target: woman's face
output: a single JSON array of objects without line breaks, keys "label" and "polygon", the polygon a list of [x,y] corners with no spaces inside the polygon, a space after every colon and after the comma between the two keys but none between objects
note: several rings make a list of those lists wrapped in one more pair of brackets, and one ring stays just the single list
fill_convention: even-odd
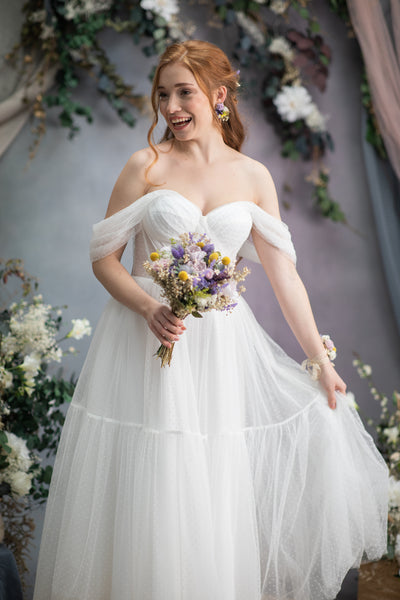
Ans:
[{"label": "woman's face", "polygon": [[215,126],[209,100],[198,85],[192,72],[185,66],[179,63],[173,63],[164,67],[161,71],[159,80],[158,93],[160,111],[166,122],[176,139],[184,141],[196,138],[205,133],[211,127]]}]

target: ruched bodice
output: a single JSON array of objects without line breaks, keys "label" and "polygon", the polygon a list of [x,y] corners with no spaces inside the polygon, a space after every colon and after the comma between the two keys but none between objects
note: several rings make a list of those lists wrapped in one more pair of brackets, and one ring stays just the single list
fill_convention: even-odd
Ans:
[{"label": "ruched bodice", "polygon": [[289,230],[286,224],[264,211],[253,202],[245,200],[222,204],[204,215],[199,207],[179,193],[172,190],[156,190],[143,196],[122,210],[94,225],[91,246],[91,261],[97,260],[118,249],[130,239],[135,239],[135,248],[133,274],[143,275],[142,264],[153,250],[169,243],[171,237],[176,237],[187,231],[206,233],[220,251],[234,259],[239,255],[260,262],[251,240],[251,232],[253,227],[259,232],[265,241],[279,248],[295,263],[296,257]]}]

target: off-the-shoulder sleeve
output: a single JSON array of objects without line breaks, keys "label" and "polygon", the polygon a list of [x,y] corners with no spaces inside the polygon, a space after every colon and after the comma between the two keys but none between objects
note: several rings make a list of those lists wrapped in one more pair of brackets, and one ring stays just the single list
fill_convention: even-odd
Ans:
[{"label": "off-the-shoulder sleeve", "polygon": [[[297,256],[292,241],[290,232],[288,226],[282,221],[266,212],[255,204],[251,206],[251,211],[254,229],[262,236],[264,240],[276,247],[287,255],[294,264],[296,264]],[[239,255],[255,262],[261,263],[251,238],[248,238],[239,251]]]},{"label": "off-the-shoulder sleeve", "polygon": [[93,231],[90,246],[90,258],[91,262],[101,259],[120,248],[129,241],[129,239],[135,236],[139,229],[145,211],[152,198],[151,193],[143,196],[125,208],[93,225]]}]

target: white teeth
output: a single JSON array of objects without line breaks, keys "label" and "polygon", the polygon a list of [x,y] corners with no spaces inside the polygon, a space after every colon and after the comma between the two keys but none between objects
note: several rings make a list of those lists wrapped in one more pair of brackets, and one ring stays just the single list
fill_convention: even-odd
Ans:
[{"label": "white teeth", "polygon": [[171,119],[171,123],[174,124],[178,124],[191,121],[191,118],[189,117],[187,118]]}]

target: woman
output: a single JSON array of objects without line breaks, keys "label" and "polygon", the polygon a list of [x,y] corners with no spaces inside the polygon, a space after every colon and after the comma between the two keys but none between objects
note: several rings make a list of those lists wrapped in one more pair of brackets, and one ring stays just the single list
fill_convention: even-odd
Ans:
[{"label": "woman", "polygon": [[[287,227],[281,221],[273,180],[265,167],[239,152],[244,133],[236,107],[237,76],[224,53],[213,45],[199,40],[171,45],[161,58],[154,79],[152,96],[155,118],[149,133],[149,147],[132,155],[113,188],[106,218],[95,226],[91,249],[94,273],[112,296],[98,325],[66,421],[56,461],[43,534],[34,600],[333,600],[347,571],[363,558],[378,559],[386,548],[387,467],[344,394],[346,387],[329,360],[314,321],[307,294],[295,268],[295,254]],[[259,326],[243,298],[228,316],[214,310],[200,319],[179,320],[161,299],[158,286],[147,276],[142,265],[150,253],[185,231],[205,232],[225,254],[251,256],[262,263],[287,320],[313,368],[321,375],[316,382],[278,347]],[[171,366],[162,370],[154,355],[159,342],[168,347],[177,341]],[[134,238],[133,276],[119,263],[128,239]],[[155,146],[150,138],[160,111],[168,128],[162,142]]]}]

